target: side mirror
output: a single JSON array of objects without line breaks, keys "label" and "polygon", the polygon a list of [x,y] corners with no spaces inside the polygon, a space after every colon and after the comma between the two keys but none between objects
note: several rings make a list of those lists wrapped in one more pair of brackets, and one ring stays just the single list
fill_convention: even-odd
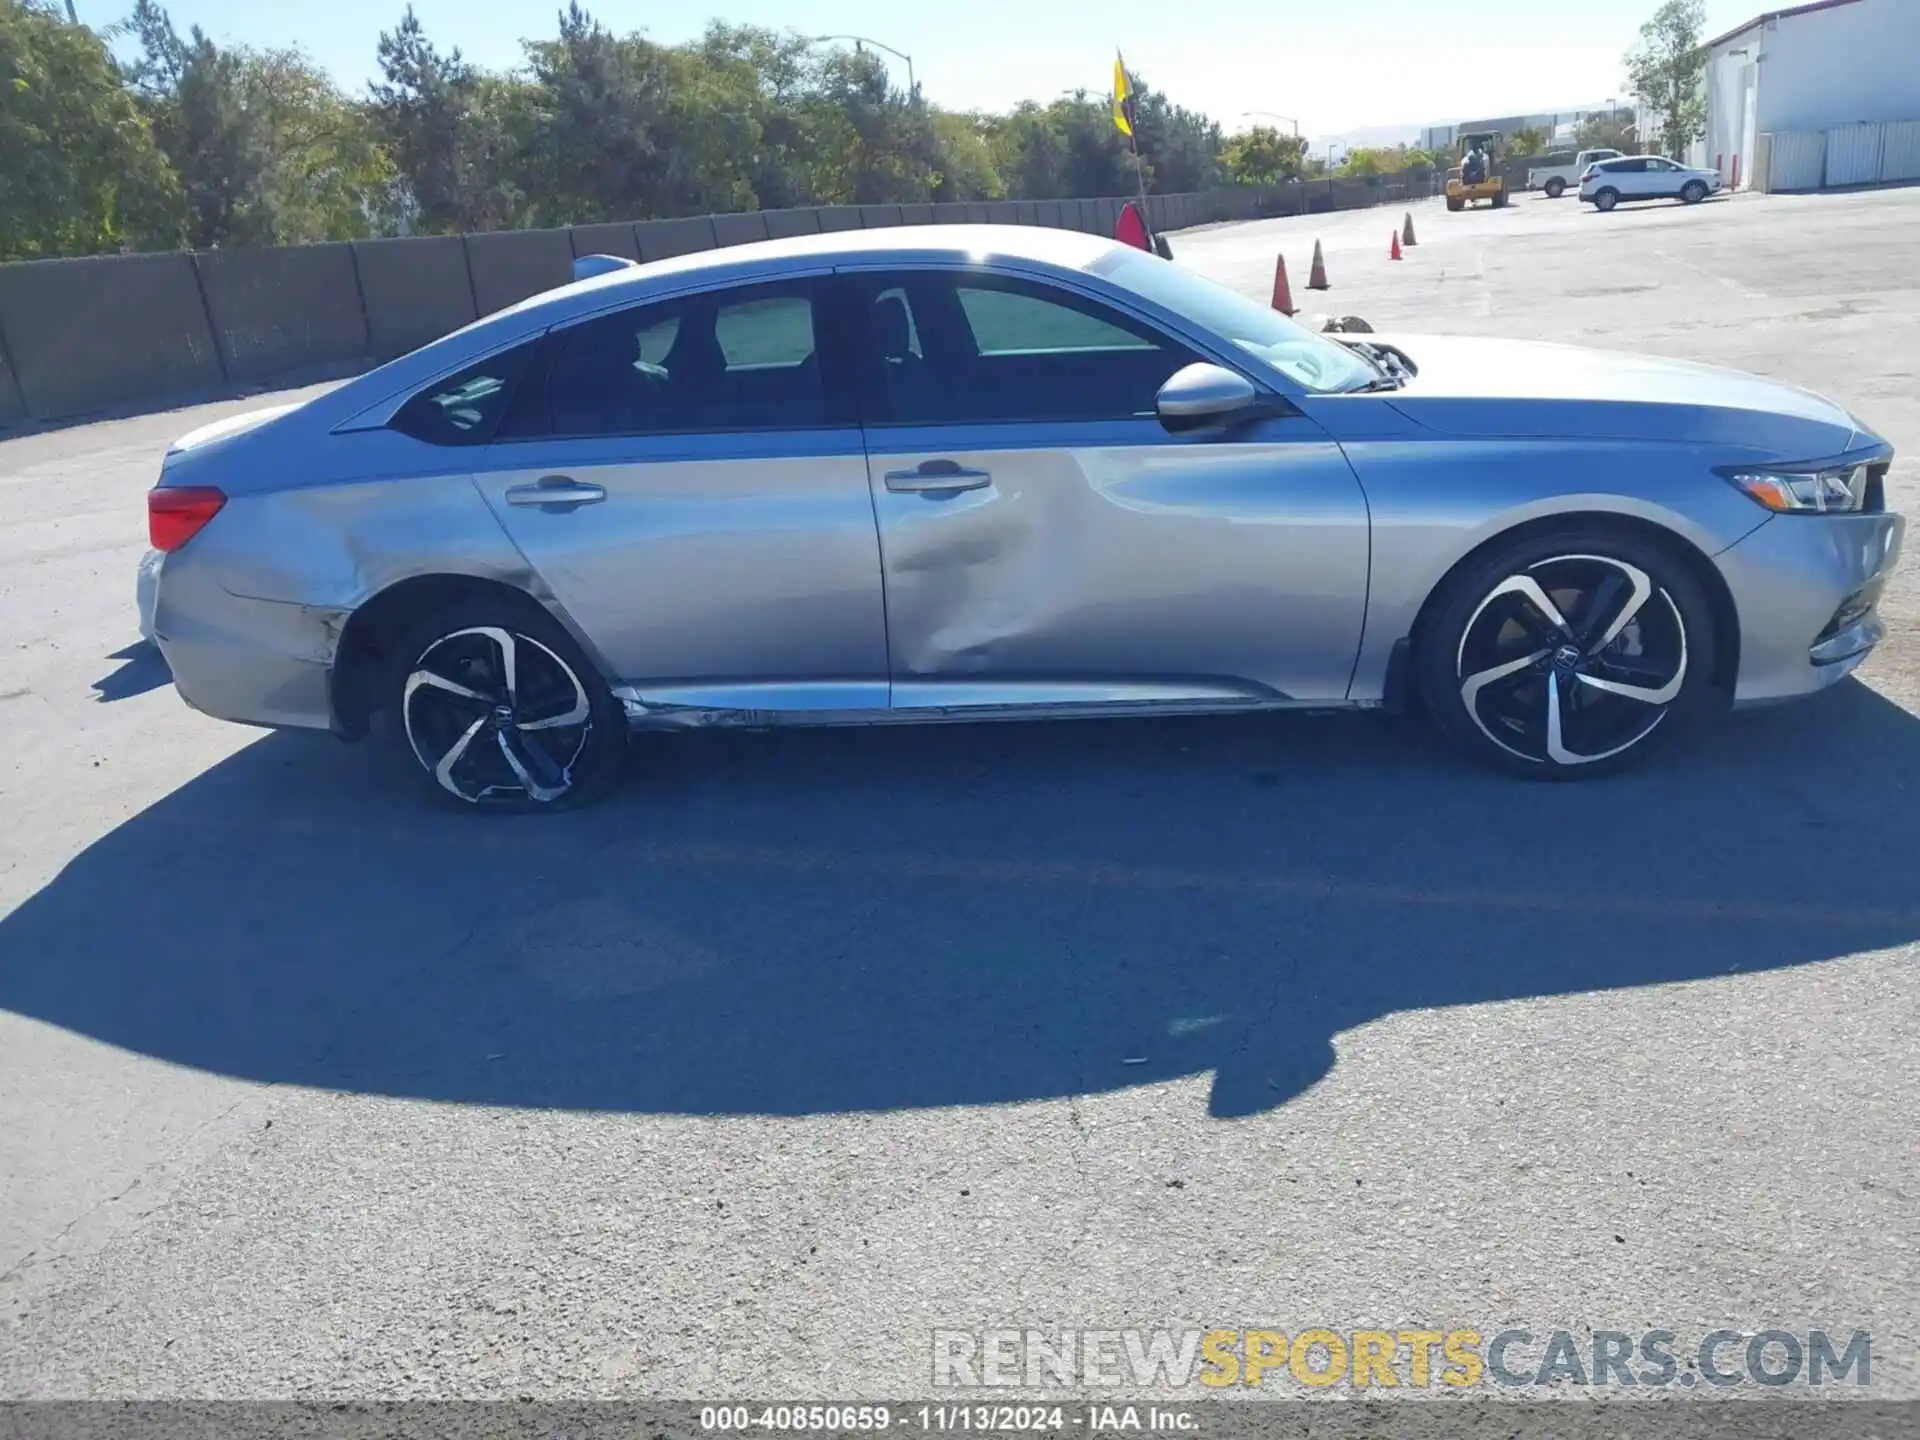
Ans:
[{"label": "side mirror", "polygon": [[1240,418],[1254,418],[1268,411],[1261,394],[1247,378],[1212,363],[1196,362],[1180,369],[1163,384],[1156,397],[1156,411],[1163,426],[1170,431],[1188,431]]}]

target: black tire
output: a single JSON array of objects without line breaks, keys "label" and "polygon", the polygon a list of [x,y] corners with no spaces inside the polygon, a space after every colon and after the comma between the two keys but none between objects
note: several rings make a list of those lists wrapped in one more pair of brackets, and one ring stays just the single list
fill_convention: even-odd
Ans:
[{"label": "black tire", "polygon": [[[399,759],[438,801],[464,810],[517,812],[573,809],[604,797],[619,781],[627,734],[624,713],[602,677],[562,626],[530,599],[470,597],[453,603],[411,627],[395,649],[382,694],[392,746]],[[507,683],[509,655],[513,684]]]},{"label": "black tire", "polygon": [[1449,195],[1446,199],[1446,206],[1449,211],[1457,213],[1463,210],[1465,203],[1463,198]]},{"label": "black tire", "polygon": [[1619,198],[1619,192],[1611,187],[1599,189],[1593,196],[1593,202],[1597,210],[1603,213],[1612,211],[1618,203]]},{"label": "black tire", "polygon": [[1562,197],[1566,188],[1565,181],[1557,176],[1545,183],[1544,189],[1548,198],[1556,200]]},{"label": "black tire", "polygon": [[1683,203],[1691,205],[1700,203],[1707,197],[1708,189],[1704,182],[1697,180],[1693,180],[1684,185],[1680,193],[1680,198]]},{"label": "black tire", "polygon": [[1503,188],[1492,195],[1492,208],[1507,208],[1509,201],[1508,193]]},{"label": "black tire", "polygon": [[1631,531],[1576,526],[1522,537],[1491,549],[1450,577],[1422,622],[1412,659],[1421,705],[1446,740],[1469,756],[1506,772],[1532,779],[1563,780],[1596,777],[1639,763],[1721,701],[1713,681],[1715,642],[1713,609],[1699,579],[1673,548]]}]

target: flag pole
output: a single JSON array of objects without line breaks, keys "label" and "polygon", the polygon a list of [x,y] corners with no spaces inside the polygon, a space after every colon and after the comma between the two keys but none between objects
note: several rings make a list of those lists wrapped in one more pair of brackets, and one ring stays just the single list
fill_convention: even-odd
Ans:
[{"label": "flag pole", "polygon": [[1138,110],[1135,91],[1130,73],[1126,71],[1121,53],[1116,48],[1116,68],[1119,79],[1124,85],[1124,95],[1120,94],[1121,84],[1116,84],[1115,107],[1117,117],[1124,116],[1126,122],[1125,129],[1134,163],[1141,224],[1146,233],[1149,251],[1155,249],[1155,233],[1149,217],[1149,210],[1138,131]]}]

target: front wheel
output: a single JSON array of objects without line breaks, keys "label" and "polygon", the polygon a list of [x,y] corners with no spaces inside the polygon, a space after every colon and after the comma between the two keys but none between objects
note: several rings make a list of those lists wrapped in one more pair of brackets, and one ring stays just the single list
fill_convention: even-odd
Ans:
[{"label": "front wheel", "polygon": [[1563,196],[1566,187],[1564,181],[1557,177],[1548,181],[1545,186],[1545,192],[1548,198],[1557,200]]},{"label": "front wheel", "polygon": [[1462,197],[1449,195],[1446,199],[1446,206],[1449,211],[1457,213],[1463,211],[1465,202]]},{"label": "front wheel", "polygon": [[625,715],[603,680],[562,627],[532,602],[482,599],[458,602],[418,624],[396,648],[387,697],[401,754],[439,800],[463,808],[494,810],[555,810],[583,804],[606,793],[618,779],[626,738]]},{"label": "front wheel", "polygon": [[1703,181],[1689,181],[1683,188],[1681,195],[1683,203],[1691,205],[1700,203],[1707,197],[1708,189]]},{"label": "front wheel", "polygon": [[1604,188],[1594,193],[1593,202],[1597,209],[1602,212],[1609,212],[1614,209],[1618,202],[1619,196],[1618,192],[1611,188]]},{"label": "front wheel", "polygon": [[1570,530],[1525,538],[1497,548],[1452,579],[1421,628],[1414,661],[1423,705],[1446,739],[1477,759],[1528,778],[1565,779],[1602,774],[1639,761],[1675,734],[1715,696],[1713,611],[1699,580],[1667,547],[1634,534]]}]

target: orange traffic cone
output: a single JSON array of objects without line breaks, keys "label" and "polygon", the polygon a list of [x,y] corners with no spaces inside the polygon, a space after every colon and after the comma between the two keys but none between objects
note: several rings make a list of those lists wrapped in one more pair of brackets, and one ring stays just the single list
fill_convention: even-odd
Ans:
[{"label": "orange traffic cone", "polygon": [[1403,220],[1402,235],[1402,243],[1409,248],[1416,246],[1417,242],[1411,213],[1407,212]]},{"label": "orange traffic cone", "polygon": [[1292,301],[1290,287],[1283,253],[1277,256],[1272,296],[1272,309],[1290,317],[1298,311]]},{"label": "orange traffic cone", "polygon": [[1318,290],[1326,290],[1330,288],[1326,273],[1321,244],[1316,239],[1311,265],[1308,288]]},{"label": "orange traffic cone", "polygon": [[1393,261],[1399,261],[1403,258],[1399,233],[1395,230],[1391,237],[1389,258]]}]

